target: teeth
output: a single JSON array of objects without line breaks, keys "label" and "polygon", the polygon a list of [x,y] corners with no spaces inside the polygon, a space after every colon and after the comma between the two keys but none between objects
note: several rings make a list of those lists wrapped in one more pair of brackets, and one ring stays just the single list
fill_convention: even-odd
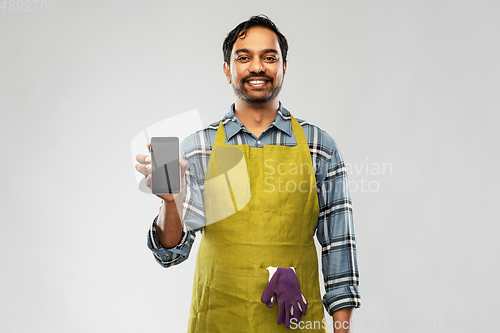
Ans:
[{"label": "teeth", "polygon": [[262,84],[266,82],[267,81],[247,81],[251,84]]}]

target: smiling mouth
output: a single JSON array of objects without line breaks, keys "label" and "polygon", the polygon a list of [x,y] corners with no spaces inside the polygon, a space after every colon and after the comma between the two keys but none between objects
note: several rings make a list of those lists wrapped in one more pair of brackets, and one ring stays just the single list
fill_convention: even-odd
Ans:
[{"label": "smiling mouth", "polygon": [[251,79],[244,82],[253,87],[261,87],[265,85],[269,82],[268,80],[258,79]]},{"label": "smiling mouth", "polygon": [[260,84],[267,83],[267,81],[265,80],[248,80],[247,82],[251,84]]}]

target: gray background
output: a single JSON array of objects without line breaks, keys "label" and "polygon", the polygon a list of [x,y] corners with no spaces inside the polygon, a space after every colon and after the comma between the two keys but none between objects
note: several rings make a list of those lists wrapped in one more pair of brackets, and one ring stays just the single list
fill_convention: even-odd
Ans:
[{"label": "gray background", "polygon": [[166,270],[157,265],[146,246],[146,232],[159,207],[159,199],[138,191],[130,158],[130,140],[140,131],[157,121],[197,108],[205,125],[221,118],[235,98],[222,73],[221,43],[228,31],[253,14],[266,13],[287,37],[290,45],[288,69],[281,101],[295,116],[320,126],[335,138],[351,170],[350,175],[358,249],[363,307],[354,313],[354,332],[495,332],[500,328],[497,310],[499,267],[496,263],[498,224],[497,157],[500,59],[498,39],[500,8],[498,1],[447,0],[377,1],[217,1],[55,1],[55,10],[0,9],[1,210],[0,332],[183,332],[187,326],[194,255],[185,264]]}]

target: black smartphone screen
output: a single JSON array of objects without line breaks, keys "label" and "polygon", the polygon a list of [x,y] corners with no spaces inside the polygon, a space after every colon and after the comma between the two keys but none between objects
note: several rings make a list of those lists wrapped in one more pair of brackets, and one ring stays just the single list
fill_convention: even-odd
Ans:
[{"label": "black smartphone screen", "polygon": [[179,139],[176,137],[153,137],[151,140],[152,175],[152,190],[153,194],[175,194],[180,193],[180,176],[179,153]]}]

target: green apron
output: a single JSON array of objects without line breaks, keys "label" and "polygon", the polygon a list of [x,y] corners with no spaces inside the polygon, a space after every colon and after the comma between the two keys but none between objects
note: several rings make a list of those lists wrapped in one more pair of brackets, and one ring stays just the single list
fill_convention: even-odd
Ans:
[{"label": "green apron", "polygon": [[295,118],[291,117],[293,131],[297,142],[297,146],[266,145],[262,148],[251,148],[247,145],[226,145],[223,125],[219,125],[206,174],[204,200],[207,224],[204,228],[197,256],[188,332],[198,333],[269,332],[292,332],[283,325],[277,325],[278,311],[277,301],[271,309],[261,302],[261,296],[268,282],[267,266],[294,267],[298,276],[300,287],[308,302],[307,314],[301,318],[303,328],[309,320],[311,329],[303,329],[299,332],[325,332],[324,312],[319,288],[318,261],[313,236],[317,224],[319,209],[314,172],[310,152],[304,132]]}]

